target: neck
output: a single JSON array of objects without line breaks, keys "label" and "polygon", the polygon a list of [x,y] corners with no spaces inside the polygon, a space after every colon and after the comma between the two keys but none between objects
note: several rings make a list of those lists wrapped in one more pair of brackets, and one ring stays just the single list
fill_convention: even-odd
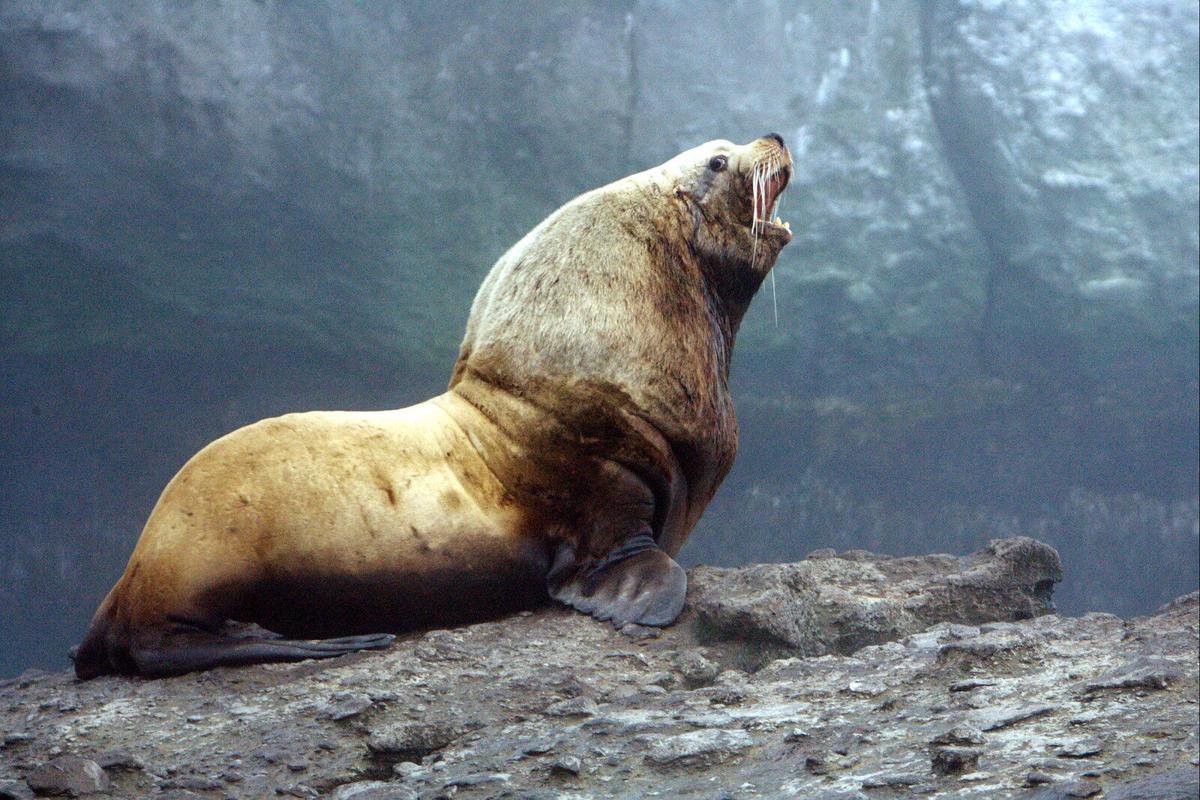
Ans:
[{"label": "neck", "polygon": [[732,348],[736,333],[754,295],[761,285],[766,273],[756,271],[745,262],[732,262],[722,259],[701,262],[710,311],[719,321],[728,350]]}]

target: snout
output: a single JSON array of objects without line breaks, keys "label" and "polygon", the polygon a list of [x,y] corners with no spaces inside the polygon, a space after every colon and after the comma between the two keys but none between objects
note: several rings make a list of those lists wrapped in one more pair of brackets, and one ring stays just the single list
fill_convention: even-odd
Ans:
[{"label": "snout", "polygon": [[792,159],[791,154],[782,135],[776,132],[772,132],[759,137],[753,144],[760,153],[772,153],[774,157],[782,162],[789,177],[792,169]]}]

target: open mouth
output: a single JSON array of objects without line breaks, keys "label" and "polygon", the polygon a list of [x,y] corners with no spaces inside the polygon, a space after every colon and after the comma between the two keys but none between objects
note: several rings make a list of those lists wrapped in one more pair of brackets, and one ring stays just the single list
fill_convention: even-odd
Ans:
[{"label": "open mouth", "polygon": [[779,157],[774,157],[765,163],[756,165],[750,181],[753,203],[751,230],[755,235],[770,228],[777,228],[785,230],[790,234],[790,223],[782,221],[777,215],[780,196],[788,183],[791,171],[789,165]]}]

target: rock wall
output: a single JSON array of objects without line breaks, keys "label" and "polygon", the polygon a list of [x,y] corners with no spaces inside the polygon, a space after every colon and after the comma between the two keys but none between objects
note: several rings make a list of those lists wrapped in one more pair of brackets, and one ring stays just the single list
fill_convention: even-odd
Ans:
[{"label": "rock wall", "polygon": [[[262,416],[302,408],[395,406],[425,397],[444,383],[475,287],[492,261],[541,217],[578,192],[660,161],[699,141],[781,131],[794,151],[798,172],[782,208],[797,234],[742,329],[733,377],[744,432],[741,460],[686,555],[693,561],[791,559],[816,546],[861,544],[902,553],[937,546],[964,552],[999,531],[1037,531],[1095,569],[1061,592],[1066,606],[1141,612],[1196,584],[1197,335],[1197,7],[1182,0],[850,3],[474,3],[469,12],[439,4],[62,2],[11,1],[0,8],[0,354],[7,377],[0,391],[0,641],[0,674],[57,658],[118,572],[157,493],[190,452],[221,433]],[[1118,581],[1091,557],[1097,548],[1135,554]],[[50,630],[13,624],[54,608]]]}]

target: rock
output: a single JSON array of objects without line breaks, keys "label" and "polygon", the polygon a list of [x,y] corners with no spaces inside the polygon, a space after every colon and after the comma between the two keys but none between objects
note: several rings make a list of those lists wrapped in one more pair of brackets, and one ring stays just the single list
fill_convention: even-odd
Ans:
[{"label": "rock", "polygon": [[541,755],[552,751],[556,745],[556,741],[551,738],[542,738],[524,743],[520,749],[522,754],[529,755]]},{"label": "rock", "polygon": [[[1130,585],[1165,592],[1194,589],[1195,445],[1172,434],[1194,423],[1196,302],[1196,11],[1188,1],[1111,0],[1099,14],[1084,0],[742,6],[732,27],[721,4],[623,5],[591,0],[554,9],[489,0],[453,16],[432,7],[340,3],[185,5],[149,0],[123,8],[7,0],[0,13],[6,131],[0,151],[6,326],[0,350],[11,379],[0,462],[29,465],[8,475],[12,507],[26,508],[38,530],[72,529],[69,509],[37,501],[51,482],[86,488],[106,529],[134,531],[165,478],[201,441],[280,408],[376,406],[444,385],[471,298],[490,261],[563,200],[710,138],[780,130],[797,156],[788,209],[805,222],[776,270],[780,325],[757,303],[739,333],[738,404],[745,452],[769,453],[770,467],[743,459],[689,549],[698,561],[795,559],[797,528],[813,545],[873,541],[886,551],[937,538],[929,547],[966,548],[983,529],[1058,531],[1079,572],[1068,591],[1078,612],[1090,591],[1109,609],[1135,614]],[[93,567],[91,530],[55,539],[71,569],[40,576],[35,546],[23,545],[3,598],[28,619],[51,597],[75,610],[48,618],[39,655],[48,665],[78,634],[83,602],[106,591],[133,537]],[[694,103],[695,75],[716,74],[731,90]],[[131,439],[120,419],[141,416],[156,435]],[[1096,550],[1120,556],[1124,581],[1114,581]],[[122,469],[99,464],[94,453],[122,453]],[[82,385],[90,392],[85,412],[68,400]]]},{"label": "rock", "polygon": [[822,752],[813,752],[806,755],[804,762],[805,769],[814,775],[825,775],[852,767],[859,763],[858,759],[850,757],[845,753],[826,751]]},{"label": "rock", "polygon": [[0,781],[0,800],[32,800],[34,795],[28,784],[24,781],[10,780],[5,779]]},{"label": "rock", "polygon": [[700,730],[659,739],[652,743],[646,757],[647,761],[660,766],[686,766],[721,763],[754,745],[754,739],[743,730]]},{"label": "rock", "polygon": [[1105,690],[1134,689],[1140,688],[1158,690],[1165,689],[1173,681],[1179,678],[1180,672],[1169,660],[1158,657],[1143,657],[1104,674],[1096,679],[1085,684],[1085,691],[1096,692]]},{"label": "rock", "polygon": [[596,702],[589,697],[574,697],[555,702],[543,709],[543,713],[549,716],[569,717],[574,716],[586,717],[594,715],[598,709]]},{"label": "rock", "polygon": [[683,679],[684,685],[690,688],[698,688],[711,684],[721,672],[719,665],[709,660],[700,649],[684,651],[675,660],[675,665]]},{"label": "rock", "polygon": [[146,768],[144,761],[136,755],[127,751],[119,750],[110,750],[98,754],[93,758],[99,766],[105,770],[114,769],[133,771],[140,771]]},{"label": "rock", "polygon": [[959,724],[933,738],[930,743],[934,745],[982,745],[985,740],[980,730],[971,725]]},{"label": "rock", "polygon": [[465,787],[502,783],[508,783],[511,779],[510,773],[470,773],[455,777],[445,782],[445,786]]},{"label": "rock", "polygon": [[864,789],[879,788],[907,788],[921,785],[926,780],[922,776],[914,774],[898,773],[871,777],[864,779],[862,785]]},{"label": "rock", "polygon": [[[754,666],[785,651],[811,656],[833,652],[850,653],[864,646],[892,640],[939,622],[975,623],[987,619],[1024,619],[1048,612],[1052,587],[1063,576],[1059,556],[1053,549],[1027,538],[991,542],[984,554],[961,559],[929,560],[878,557],[867,554],[851,563],[841,559],[814,559],[787,565],[760,565],[735,571],[700,567],[691,572],[688,600],[696,611],[697,638],[707,642],[726,640],[747,642],[746,662]],[[842,587],[862,581],[873,581],[884,593],[859,600]]]},{"label": "rock", "polygon": [[970,772],[976,769],[983,750],[979,748],[952,746],[936,746],[931,749],[931,767],[934,773],[940,775],[959,775]]},{"label": "rock", "polygon": [[171,778],[162,783],[162,789],[183,789],[191,791],[213,791],[221,788],[221,782],[215,778],[199,775],[184,775]]},{"label": "rock", "polygon": [[415,800],[418,796],[417,792],[410,788],[399,784],[373,780],[339,785],[332,793],[333,800]]},{"label": "rock", "polygon": [[94,761],[76,756],[65,755],[57,758],[36,768],[27,775],[26,780],[30,787],[35,793],[47,795],[67,795],[73,797],[101,792],[109,787],[109,780],[103,769]]},{"label": "rock", "polygon": [[1105,789],[1104,797],[1108,800],[1195,800],[1200,794],[1200,775],[1195,768],[1180,768],[1132,781],[1125,782]]},{"label": "rock", "polygon": [[1196,590],[1180,596],[1160,606],[1155,613],[1159,615],[1170,613],[1178,610],[1182,610],[1188,612],[1200,607],[1200,590]]},{"label": "rock", "polygon": [[570,755],[565,755],[555,760],[551,766],[551,770],[564,774],[573,775],[578,775],[582,770],[582,761],[578,756]]},{"label": "rock", "polygon": [[1099,754],[1104,750],[1105,746],[1103,741],[1095,737],[1085,737],[1066,742],[1056,747],[1057,754],[1061,757],[1068,758],[1084,758]]},{"label": "rock", "polygon": [[[557,607],[399,641],[386,651],[325,661],[250,666],[150,681],[111,678],[79,683],[65,673],[30,676],[24,685],[0,684],[0,729],[28,734],[2,751],[0,780],[13,780],[87,742],[87,757],[113,771],[105,795],[119,800],[156,796],[314,797],[320,795],[471,800],[508,795],[548,800],[574,791],[599,800],[649,796],[713,798],[717,789],[761,797],[935,796],[968,793],[1003,800],[1050,790],[1059,799],[1075,780],[1103,787],[1103,794],[1185,790],[1184,775],[1155,778],[1168,764],[1194,765],[1200,756],[1195,694],[1200,667],[1193,658],[1200,620],[1186,602],[1151,617],[1122,620],[1109,615],[1010,617],[1022,604],[996,605],[999,625],[971,618],[939,596],[949,590],[979,596],[962,604],[973,615],[1013,587],[999,576],[1019,573],[1005,553],[1024,552],[1039,560],[1039,549],[1018,544],[964,556],[890,557],[860,551],[802,562],[822,571],[814,589],[821,607],[808,612],[826,652],[809,658],[782,642],[712,637],[688,605],[680,622],[636,644],[604,625]],[[747,570],[699,570],[709,590],[766,625],[766,608],[782,609],[784,580],[773,594],[746,577],[772,574]],[[1086,690],[1086,684],[1153,655],[1179,671],[1163,688]],[[1033,643],[1037,664],[1025,660],[1023,645],[978,658],[945,657],[947,644]],[[339,721],[316,711],[324,704],[388,697],[371,710]],[[839,652],[862,640],[867,622],[899,638]],[[76,698],[74,711],[62,711],[58,699],[65,690]],[[690,688],[684,671],[695,667],[704,685]],[[975,688],[951,693],[947,688],[966,679]],[[870,618],[867,597],[883,608]],[[777,578],[796,565],[773,565]],[[236,696],[238,713],[222,712]],[[912,759],[927,752],[927,767]],[[188,713],[203,719],[183,725]]]},{"label": "rock", "polygon": [[1059,706],[1046,704],[1022,704],[991,709],[975,712],[973,717],[981,731],[990,731],[1005,728],[1045,714],[1053,713],[1058,710]]},{"label": "rock", "polygon": [[318,717],[337,721],[347,719],[356,716],[371,707],[373,702],[370,696],[362,693],[352,692],[338,692],[333,695],[328,702],[320,707],[317,714]]},{"label": "rock", "polygon": [[392,755],[413,756],[421,758],[444,748],[461,735],[461,727],[443,722],[423,722],[405,721],[381,725],[372,729],[366,745],[373,751]]}]

